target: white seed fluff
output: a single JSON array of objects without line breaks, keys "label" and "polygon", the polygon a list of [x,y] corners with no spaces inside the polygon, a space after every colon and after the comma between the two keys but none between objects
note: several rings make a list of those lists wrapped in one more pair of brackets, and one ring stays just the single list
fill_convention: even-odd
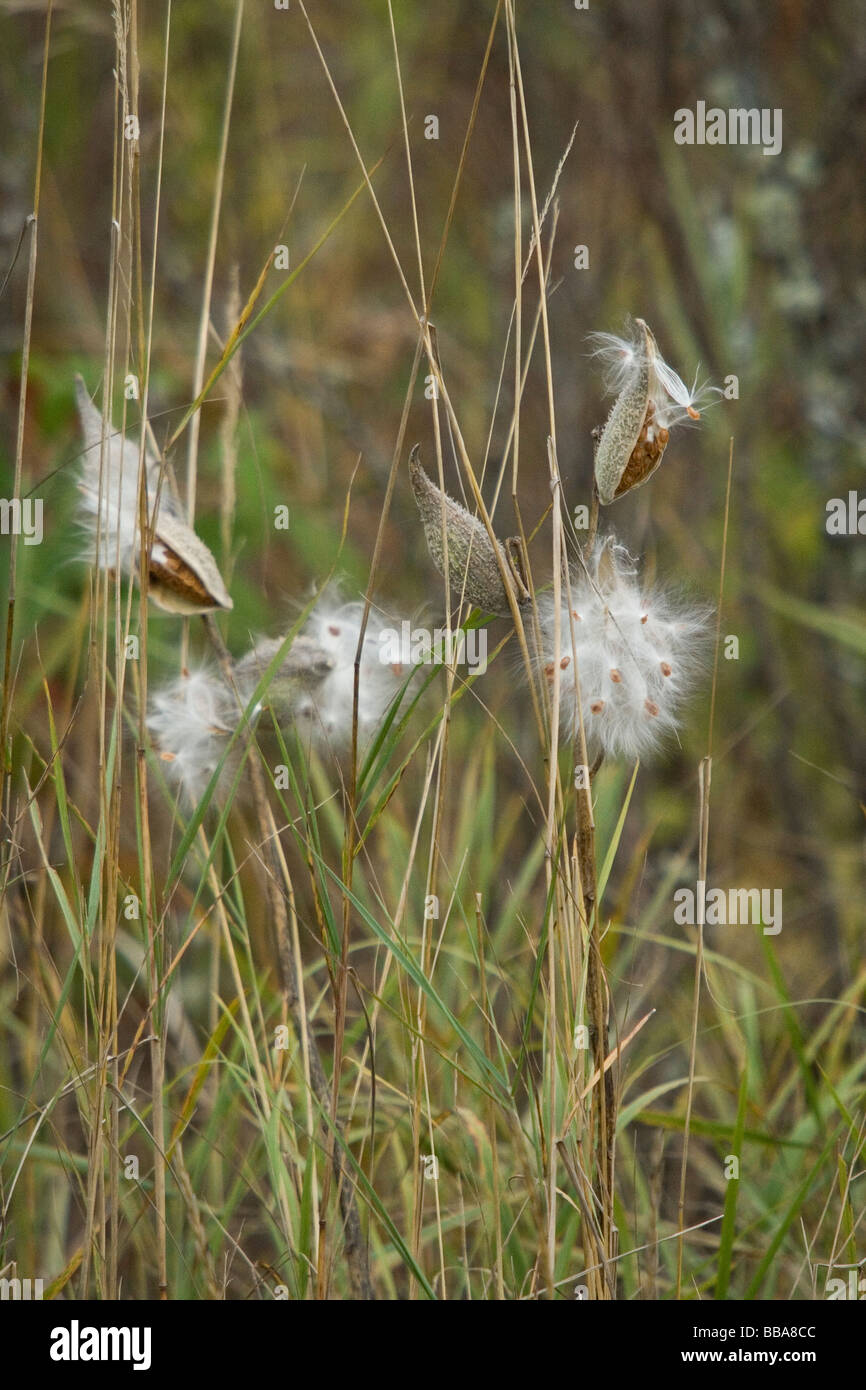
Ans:
[{"label": "white seed fluff", "polygon": [[617,396],[633,382],[645,360],[649,368],[649,398],[654,408],[654,424],[657,429],[669,429],[686,420],[697,420],[703,410],[721,395],[721,390],[705,382],[699,384],[697,371],[691,389],[657,351],[648,356],[645,335],[639,325],[629,318],[626,322],[624,337],[600,332],[589,335],[589,341],[594,345],[592,355],[601,365],[606,391]]},{"label": "white seed fluff", "polygon": [[627,552],[610,537],[597,544],[588,563],[589,576],[576,567],[570,575],[570,596],[562,592],[559,650],[555,648],[555,607],[551,593],[538,597],[541,644],[537,659],[550,685],[559,667],[561,733],[568,740],[579,738],[579,716],[582,711],[589,755],[629,759],[649,757],[678,728],[682,707],[692,693],[703,663],[708,627],[708,611],[691,607],[660,591],[643,589]]},{"label": "white seed fluff", "polygon": [[[79,471],[80,513],[86,539],[83,559],[126,574],[133,574],[139,548],[138,513],[139,446],[115,432],[109,420],[104,443],[102,437],[102,414],[92,403],[82,379],[78,376],[75,381],[77,406],[85,443]],[[147,450],[144,459],[145,484],[149,521],[156,501],[159,481],[159,464]],[[160,514],[175,515],[177,509],[167,489],[163,487],[159,506]]]},{"label": "white seed fluff", "polygon": [[[364,605],[360,602],[342,603],[332,593],[324,595],[276,668],[253,714],[267,708],[283,732],[294,726],[303,743],[323,753],[343,753],[351,746],[354,691],[354,666]],[[152,697],[148,726],[169,778],[192,804],[200,800],[249,702],[284,640],[267,638],[256,643],[248,653],[234,664],[233,676],[237,695],[216,671],[206,667],[171,682]],[[382,618],[371,609],[361,653],[358,706],[358,741],[361,752],[370,743],[410,672],[410,668],[381,661],[379,634],[385,624]],[[226,770],[230,772],[244,746],[240,738]],[[264,720],[260,727],[265,734],[269,725]]]},{"label": "white seed fluff", "polygon": [[[314,690],[304,692],[295,712],[297,723],[307,722],[312,739],[334,750],[346,749],[351,743],[354,693],[354,666],[364,608],[361,602],[340,603],[327,594],[310,615],[303,632],[332,659],[332,669]],[[369,614],[360,656],[358,700],[358,743],[363,748],[381,726],[389,707],[410,672],[400,664],[388,664],[381,659],[382,647],[378,634],[388,625],[372,608]]]},{"label": "white seed fluff", "polygon": [[205,667],[171,682],[153,695],[147,724],[168,777],[193,804],[200,800],[224,753],[240,716],[237,700],[216,671]]}]

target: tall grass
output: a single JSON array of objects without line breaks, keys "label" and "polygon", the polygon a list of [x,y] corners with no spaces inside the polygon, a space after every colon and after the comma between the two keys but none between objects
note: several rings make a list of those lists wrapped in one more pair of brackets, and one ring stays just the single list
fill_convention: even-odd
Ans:
[{"label": "tall grass", "polygon": [[[748,611],[736,497],[739,462],[727,416],[702,445],[724,483],[681,523],[670,495],[650,484],[633,516],[673,580],[694,568],[719,603],[715,668],[670,765],[602,764],[576,789],[573,765],[589,761],[560,740],[558,670],[549,684],[531,659],[540,590],[561,594],[578,546],[570,509],[591,499],[591,418],[576,445],[558,419],[579,368],[556,344],[563,184],[574,178],[572,140],[541,140],[528,82],[533,17],[500,0],[472,31],[475,67],[440,197],[423,198],[420,18],[383,6],[357,30],[379,49],[375,100],[357,116],[345,88],[351,30],[299,2],[288,24],[340,171],[340,193],[322,201],[314,147],[292,198],[263,194],[261,224],[229,214],[234,131],[268,124],[271,31],[238,0],[219,35],[222,107],[203,105],[219,144],[195,162],[191,200],[208,184],[207,219],[194,233],[195,294],[170,285],[181,227],[165,187],[184,122],[184,59],[198,22],[169,4],[158,29],[128,0],[115,2],[110,228],[99,288],[105,335],[49,369],[35,352],[39,398],[70,390],[75,366],[103,379],[103,415],[165,447],[166,474],[185,455],[182,493],[191,523],[216,537],[237,605],[230,618],[156,619],[146,596],[101,569],[82,585],[78,566],[10,542],[2,719],[4,817],[0,1080],[0,1270],[45,1279],[46,1297],[531,1299],[806,1298],[823,1296],[828,1277],[862,1259],[863,970],[852,917],[833,925],[840,964],[814,988],[789,942],[744,926],[724,936],[674,926],[671,903],[679,884],[747,876],[756,864],[734,833],[742,745],[773,715],[777,686],[746,710],[723,686],[721,640]],[[423,600],[453,626],[483,621],[422,556],[405,464],[416,434],[432,441],[439,487],[462,491],[492,537],[513,526],[526,554],[533,603],[489,624],[491,670],[477,679],[451,661],[410,683],[371,746],[322,759],[267,714],[269,671],[247,707],[267,707],[253,737],[245,720],[226,755],[243,749],[242,763],[192,810],[175,796],[146,728],[148,690],[198,660],[229,668],[254,631],[295,631],[331,573],[348,573],[372,611]],[[295,445],[287,465],[266,434],[282,424],[257,387],[276,353],[297,361],[339,290],[355,236],[378,271],[379,316],[358,275],[360,343],[382,365],[340,455],[333,381],[285,407]],[[473,312],[470,217],[508,218],[507,267],[496,276],[498,337],[476,397],[460,311]],[[22,333],[13,495],[39,484],[24,478],[34,304],[44,269],[36,251],[45,131],[39,122]],[[864,652],[862,620],[772,591],[766,610]],[[490,102],[502,159],[498,210],[473,191],[476,142]],[[644,253],[672,294],[667,323],[686,345],[725,326],[691,331],[666,258],[649,236]],[[835,894],[857,883],[854,839],[821,847]],[[290,554],[273,542],[272,504],[291,503]],[[50,95],[51,9],[44,33],[42,112]],[[772,843],[759,870],[770,881],[789,868]],[[290,238],[292,271],[276,272],[274,246]],[[843,820],[856,805],[847,786],[832,805]],[[324,459],[341,488],[318,488]],[[166,420],[152,402],[185,401]],[[283,592],[306,594],[288,617]],[[68,411],[59,453],[71,458]],[[366,428],[380,449],[355,450]],[[50,492],[55,516],[72,493]]]}]

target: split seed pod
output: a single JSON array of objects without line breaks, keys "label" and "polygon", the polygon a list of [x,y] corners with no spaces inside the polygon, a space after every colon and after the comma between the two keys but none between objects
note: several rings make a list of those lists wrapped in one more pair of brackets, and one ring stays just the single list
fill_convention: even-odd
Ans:
[{"label": "split seed pod", "polygon": [[697,381],[690,390],[661,356],[653,334],[644,320],[636,319],[631,327],[631,337],[626,339],[607,334],[592,335],[598,345],[596,355],[608,364],[612,384],[618,394],[607,421],[600,434],[595,452],[595,476],[600,502],[606,506],[647,481],[659,466],[669,439],[670,428],[685,418],[696,420],[701,417],[695,403],[714,392],[714,388],[697,388]]},{"label": "split seed pod", "polygon": [[[430,479],[420,463],[420,445],[412,449],[409,461],[410,480],[421,517],[429,552],[440,574],[445,575],[445,546],[443,534],[443,506],[447,536],[449,582],[454,595],[464,594],[466,600],[488,613],[507,617],[511,610],[497,555],[484,524],[459,503],[442,492]],[[528,601],[529,593],[523,573],[522,548],[519,538],[509,538],[504,545],[497,540],[496,544],[512,594],[519,605]]]},{"label": "split seed pod", "polygon": [[654,337],[644,321],[639,318],[635,324],[643,336],[642,351],[637,352],[634,372],[631,380],[626,382],[613,407],[600,437],[595,457],[595,474],[600,503],[608,504],[646,481],[659,465],[668,439],[668,430],[662,430],[657,438],[652,428],[655,410],[650,397],[651,362],[656,350]]},{"label": "split seed pod", "polygon": [[[311,637],[302,634],[295,637],[291,646],[274,673],[263,697],[280,719],[291,715],[302,692],[315,690],[335,668],[335,660]],[[234,676],[241,698],[247,702],[284,642],[285,638],[263,639],[234,665]]]},{"label": "split seed pod", "polygon": [[[81,376],[75,377],[77,407],[85,442],[79,479],[82,517],[88,534],[87,559],[109,570],[137,576],[141,549],[139,523],[139,447],[109,429],[103,446],[102,437],[102,416],[91,401]],[[160,463],[145,449],[144,477],[149,549],[148,592],[155,605],[167,612],[187,615],[234,607],[210,550],[185,521],[176,502],[164,484],[160,488]]]},{"label": "split seed pod", "polygon": [[189,615],[221,609],[232,610],[233,602],[225,587],[212,553],[194,531],[181,519],[170,514],[160,506],[151,548],[148,571],[148,593],[157,606],[168,612]]},{"label": "split seed pod", "polygon": [[[413,669],[383,658],[385,636],[394,636],[394,628],[382,614],[369,610],[362,640],[365,603],[341,601],[336,586],[320,596],[301,633],[297,634],[276,668],[262,698],[271,716],[258,722],[255,735],[273,752],[273,722],[286,736],[292,728],[305,746],[332,757],[349,752],[356,732],[360,749],[368,748],[396,700],[404,695]],[[224,769],[217,786],[216,801],[222,804],[236,774],[250,733],[240,726],[258,685],[284,645],[285,637],[263,638],[233,663],[231,682],[211,667],[204,666],[152,692],[148,726],[165,773],[189,802],[199,801],[221,761]],[[261,712],[259,704],[249,711],[251,724]],[[360,649],[357,691],[355,662]],[[235,746],[228,748],[231,735],[237,735]]]}]

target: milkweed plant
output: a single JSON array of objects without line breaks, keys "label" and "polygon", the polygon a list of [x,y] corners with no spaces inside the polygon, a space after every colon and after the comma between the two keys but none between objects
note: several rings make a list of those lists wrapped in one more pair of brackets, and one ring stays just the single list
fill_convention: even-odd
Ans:
[{"label": "milkweed plant", "polygon": [[[574,1041],[585,1037],[585,1053],[594,1069],[582,1098],[591,1095],[577,1154],[588,1200],[598,1203],[603,1217],[583,1237],[596,1297],[616,1296],[615,1170],[616,1090],[611,1069],[610,995],[602,962],[592,797],[593,778],[604,760],[630,762],[661,756],[676,737],[704,665],[710,610],[641,577],[640,566],[612,531],[599,533],[599,513],[653,477],[675,429],[696,421],[717,391],[695,378],[691,389],[665,361],[645,320],[628,319],[624,335],[591,334],[591,356],[613,398],[606,424],[591,434],[594,459],[588,533],[575,539],[570,556],[554,546],[554,575],[532,574],[524,535],[499,540],[477,490],[475,509],[457,501],[427,473],[415,444],[395,482],[411,491],[433,567],[445,583],[445,610],[465,611],[467,624],[505,620],[522,653],[522,672],[512,686],[512,700],[535,712],[546,760],[560,746],[582,774],[574,779],[576,824],[569,896],[558,907],[571,922]],[[145,719],[154,757],[187,814],[200,819],[208,805],[225,812],[239,787],[256,802],[263,829],[275,828],[260,767],[248,756],[254,746],[267,750],[270,767],[291,744],[304,762],[330,763],[343,785],[357,775],[359,761],[376,754],[388,729],[424,721],[425,667],[440,665],[454,681],[458,646],[394,645],[393,634],[414,628],[410,617],[373,609],[370,599],[347,594],[345,580],[334,579],[296,605],[297,619],[281,634],[263,634],[233,657],[211,630],[214,652],[151,691]],[[145,587],[151,603],[177,618],[228,611],[234,604],[211,552],[186,520],[169,470],[143,437],[137,446],[114,429],[106,406],[99,412],[79,378],[76,397],[85,446],[78,473],[83,559]],[[374,1296],[355,1202],[337,1145],[331,1153],[340,1193],[350,1277],[356,1297]],[[283,984],[300,1035],[308,1030],[303,985],[286,945],[277,941]],[[558,902],[564,874],[555,812],[545,830],[551,890]],[[330,1105],[330,1085],[318,1059],[310,1068],[310,1087],[323,1107]],[[451,718],[478,719],[484,700],[465,706]],[[273,916],[285,918],[285,905],[273,889]],[[431,603],[442,592],[431,574]],[[345,1006],[337,983],[337,1017]]]},{"label": "milkweed plant", "polygon": [[[612,533],[579,549],[557,608],[549,587],[537,597],[533,655],[548,684],[559,670],[561,730],[571,740],[582,724],[592,754],[627,759],[656,755],[677,729],[702,668],[709,613],[657,588],[645,589],[636,563]],[[368,745],[405,685],[403,665],[390,660],[380,637],[386,621],[376,613],[363,624],[364,604],[341,601],[333,586],[319,598],[295,639],[263,638],[233,663],[229,677],[203,665],[153,693],[148,722],[156,750],[185,798],[195,803],[218,767],[227,738],[236,733],[255,686],[268,674],[267,702],[279,725],[301,732],[307,743],[338,752],[349,746],[354,718],[362,745]],[[79,377],[75,393],[85,444],[79,476],[81,529],[87,538],[83,556],[108,570],[136,576],[143,547],[148,559],[148,598],[165,611],[186,614],[231,609],[232,603],[210,551],[184,520],[152,453],[138,448],[105,424]],[[599,332],[590,337],[615,401],[595,444],[594,495],[604,505],[645,484],[660,464],[672,430],[682,420],[696,420],[716,388],[688,386],[662,358],[646,322],[630,320],[625,337]],[[427,477],[416,445],[406,468],[431,557],[440,574],[448,573],[452,592],[486,615],[508,616],[510,598],[523,607],[531,599],[512,550],[489,534],[479,518],[441,490]],[[356,703],[354,676],[356,656],[360,660]],[[142,548],[140,521],[145,516],[146,540]]]}]

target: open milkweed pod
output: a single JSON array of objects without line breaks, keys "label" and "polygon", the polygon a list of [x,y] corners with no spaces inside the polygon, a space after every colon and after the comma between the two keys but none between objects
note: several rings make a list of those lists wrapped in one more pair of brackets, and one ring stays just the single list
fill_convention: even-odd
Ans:
[{"label": "open milkweed pod", "polygon": [[[421,517],[430,555],[441,575],[445,575],[445,547],[443,535],[443,503],[448,550],[448,575],[453,597],[463,594],[466,600],[486,612],[500,616],[509,616],[511,609],[497,555],[484,524],[459,503],[442,492],[430,479],[420,463],[420,446],[416,445],[411,452],[409,462],[410,481]],[[496,545],[515,600],[519,605],[528,602],[529,594],[523,573],[522,550],[519,538],[510,538],[504,545],[497,540]]]},{"label": "open milkweed pod", "polygon": [[676,735],[704,668],[711,639],[711,609],[662,588],[645,583],[627,551],[610,536],[595,542],[582,567],[571,571],[567,591],[561,594],[558,615],[554,595],[548,590],[538,598],[538,636],[533,635],[535,661],[549,684],[559,681],[561,736],[577,742],[582,721],[589,756],[632,760],[651,757]]},{"label": "open milkweed pod", "polygon": [[[216,787],[215,804],[223,804],[255,725],[255,738],[273,740],[274,721],[283,735],[293,728],[304,748],[314,748],[318,753],[342,756],[352,748],[355,730],[360,750],[369,747],[398,699],[402,699],[418,667],[412,657],[394,661],[393,643],[409,622],[387,618],[371,609],[361,636],[366,604],[360,601],[343,602],[335,585],[320,596],[300,633],[296,633],[281,660],[277,659],[287,637],[260,638],[250,650],[233,662],[229,679],[206,665],[152,691],[147,721],[156,754],[168,779],[191,805],[199,801],[218,768],[223,765]],[[248,709],[258,686],[275,660],[277,664],[260,702]],[[356,702],[355,663],[360,650]],[[266,706],[270,717],[258,719]]]},{"label": "open milkweed pod", "polygon": [[[302,693],[316,689],[335,667],[335,659],[312,638],[302,634],[296,635],[288,651],[274,672],[263,697],[264,702],[272,708],[278,719],[291,717]],[[262,639],[242,658],[234,664],[234,677],[241,699],[247,704],[284,642],[284,638]]]},{"label": "open milkweed pod", "polygon": [[595,354],[607,367],[608,386],[618,394],[598,440],[595,455],[595,477],[600,503],[607,505],[647,482],[659,466],[669,439],[670,429],[684,419],[700,419],[697,403],[715,392],[715,388],[697,386],[697,379],[690,390],[661,356],[653,334],[644,320],[639,318],[629,325],[630,336],[623,339],[610,334],[594,334]]},{"label": "open milkweed pod", "polygon": [[233,602],[224,584],[212,553],[196,533],[180,518],[168,513],[161,501],[153,534],[148,569],[148,594],[155,604],[165,611],[185,615],[208,612],[218,609],[232,610]]},{"label": "open milkweed pod", "polygon": [[[320,595],[304,626],[276,668],[262,698],[282,728],[293,725],[304,741],[324,752],[339,753],[351,747],[356,713],[359,747],[366,747],[380,729],[389,709],[410,679],[415,664],[393,659],[390,639],[397,637],[397,630],[380,614],[370,609],[362,636],[365,603],[359,601],[343,602],[335,585]],[[233,666],[234,683],[244,704],[248,704],[258,684],[276,658],[285,637],[262,639]],[[360,651],[356,708],[355,698],[355,663]]]},{"label": "open milkweed pod", "polygon": [[[139,447],[109,428],[103,445],[102,416],[90,399],[83,378],[75,376],[76,401],[85,443],[79,477],[80,508],[87,537],[86,559],[106,569],[137,577],[140,562],[139,497]],[[164,485],[160,489],[160,465],[150,452],[145,450],[144,477],[149,524],[147,539],[149,548],[148,593],[156,606],[168,612],[187,615],[221,609],[229,610],[234,607],[210,550],[185,521],[176,502]]]}]

